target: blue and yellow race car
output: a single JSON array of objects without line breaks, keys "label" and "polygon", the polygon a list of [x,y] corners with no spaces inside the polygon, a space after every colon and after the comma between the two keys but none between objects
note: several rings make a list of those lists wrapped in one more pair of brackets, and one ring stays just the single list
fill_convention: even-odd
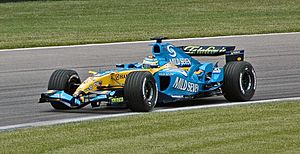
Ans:
[{"label": "blue and yellow race car", "polygon": [[[254,69],[250,63],[244,61],[244,50],[234,50],[235,46],[175,46],[169,43],[161,42],[166,37],[155,37],[156,43],[151,44],[152,48],[152,55],[145,58],[142,63],[116,64],[117,69],[101,72],[88,71],[92,75],[82,82],[75,71],[62,69],[54,71],[49,80],[47,92],[41,94],[40,103],[49,102],[56,109],[74,109],[83,107],[89,103],[94,107],[98,107],[102,104],[111,105],[125,105],[133,111],[142,112],[151,111],[157,103],[165,103],[188,100],[204,97],[223,95],[229,101],[246,101],[251,99],[255,93],[256,85],[256,77]],[[218,63],[200,62],[190,56],[217,56],[225,55],[226,63],[224,67],[219,67]]]}]

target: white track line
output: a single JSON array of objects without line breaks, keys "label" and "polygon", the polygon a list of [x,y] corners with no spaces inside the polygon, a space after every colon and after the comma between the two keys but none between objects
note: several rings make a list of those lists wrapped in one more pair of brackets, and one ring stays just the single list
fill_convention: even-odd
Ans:
[{"label": "white track line", "polygon": [[[134,115],[144,114],[146,113],[128,112],[130,113],[125,113],[108,115],[104,115],[92,116],[75,118],[65,119],[56,120],[44,121],[40,122],[26,123],[14,125],[2,126],[0,127],[0,131],[11,130],[22,128],[34,127],[43,126],[53,125],[60,124],[76,122],[91,120],[99,119],[103,119],[119,117]],[[198,109],[210,108],[223,107],[239,105],[253,104],[266,103],[276,102],[283,101],[291,101],[300,100],[300,97],[291,97],[293,98],[288,98],[272,99],[266,100],[252,101],[244,102],[226,103],[220,104],[202,105],[185,107],[181,107],[169,109],[163,109],[152,111],[155,112],[167,112],[180,111]]]},{"label": "white track line", "polygon": [[196,106],[184,107],[168,109],[163,109],[155,111],[153,112],[166,112],[179,111],[190,110],[197,109],[210,108],[223,107],[239,105],[253,104],[266,103],[276,102],[285,101],[291,101],[300,100],[300,97],[293,97],[291,98],[270,99],[268,100],[250,101],[244,102],[226,103],[219,104],[203,105]]},{"label": "white track line", "polygon": [[[152,40],[150,41],[144,41],[126,42],[117,42],[111,43],[93,44],[74,45],[64,46],[55,46],[43,47],[25,48],[10,49],[6,49],[0,50],[0,52],[3,51],[20,51],[31,50],[50,49],[60,49],[65,48],[84,47],[101,46],[120,45],[130,44],[147,43],[153,43],[154,41]],[[300,32],[290,32],[288,33],[278,33],[260,34],[242,35],[221,36],[208,37],[192,38],[173,39],[165,40],[168,41],[180,41],[197,40],[201,40],[214,39],[229,38],[248,37],[268,36],[270,36],[287,35],[300,34]]]}]

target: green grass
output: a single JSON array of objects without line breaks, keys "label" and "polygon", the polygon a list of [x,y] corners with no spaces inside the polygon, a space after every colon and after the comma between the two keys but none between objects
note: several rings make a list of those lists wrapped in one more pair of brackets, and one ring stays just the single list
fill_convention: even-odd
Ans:
[{"label": "green grass", "polygon": [[275,103],[251,105],[217,108],[165,113],[152,113],[141,115],[93,121],[27,129],[5,132],[0,132],[0,153],[102,153],[282,153],[300,153],[299,125],[300,113],[300,107],[299,102],[282,102],[280,103]]},{"label": "green grass", "polygon": [[262,33],[285,32],[291,32],[300,31],[300,0],[288,0],[284,1],[280,0],[128,0],[124,1],[120,0],[76,0],[70,1],[66,0],[30,1],[10,3],[0,3],[0,48],[12,48],[42,46],[95,43],[123,41],[148,40],[151,36],[163,35],[172,38],[197,37],[223,35]]}]

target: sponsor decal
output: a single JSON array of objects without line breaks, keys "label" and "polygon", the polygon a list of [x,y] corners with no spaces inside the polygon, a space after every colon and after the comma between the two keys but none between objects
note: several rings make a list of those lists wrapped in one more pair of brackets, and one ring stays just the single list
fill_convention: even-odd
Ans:
[{"label": "sponsor decal", "polygon": [[172,87],[176,89],[178,89],[184,91],[192,92],[194,93],[199,91],[199,85],[195,83],[189,82],[186,80],[182,78],[178,77],[176,77],[175,81]]},{"label": "sponsor decal", "polygon": [[185,48],[184,46],[184,51],[186,51],[191,54],[211,54],[222,53],[226,52],[226,48],[224,47],[220,48],[222,49],[218,48],[217,48],[213,46],[208,47],[196,46],[186,46]]},{"label": "sponsor decal", "polygon": [[239,51],[232,51],[231,50],[230,55],[243,54],[242,52],[238,50]]},{"label": "sponsor decal", "polygon": [[171,95],[172,98],[184,98],[184,96],[182,95]]},{"label": "sponsor decal", "polygon": [[222,71],[218,68],[214,68],[213,72],[211,73],[220,73]]},{"label": "sponsor decal", "polygon": [[121,74],[117,73],[116,75],[115,73],[114,79],[116,80],[125,79],[127,76],[127,74]]},{"label": "sponsor decal", "polygon": [[112,91],[108,94],[111,96],[115,95],[116,91]]},{"label": "sponsor decal", "polygon": [[105,95],[100,95],[94,98],[99,99],[104,99],[108,97]]},{"label": "sponsor decal", "polygon": [[119,103],[124,101],[123,97],[118,97],[116,98],[111,98],[111,102],[114,103]]},{"label": "sponsor decal", "polygon": [[172,57],[176,57],[176,51],[172,48],[175,46],[172,45],[168,45],[167,48],[168,52],[169,50],[169,55]]},{"label": "sponsor decal", "polygon": [[174,75],[174,73],[168,72],[161,72],[160,71],[159,76],[170,76]]},{"label": "sponsor decal", "polygon": [[190,66],[191,64],[191,60],[190,62],[189,58],[174,58],[170,59],[170,62],[175,65],[180,66]]}]

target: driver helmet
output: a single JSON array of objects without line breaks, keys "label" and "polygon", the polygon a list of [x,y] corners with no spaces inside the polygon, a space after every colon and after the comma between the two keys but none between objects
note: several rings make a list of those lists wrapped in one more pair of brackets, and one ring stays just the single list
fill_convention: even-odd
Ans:
[{"label": "driver helmet", "polygon": [[148,56],[144,58],[143,63],[143,68],[149,69],[150,68],[154,68],[158,67],[158,60],[154,57],[156,56]]}]

